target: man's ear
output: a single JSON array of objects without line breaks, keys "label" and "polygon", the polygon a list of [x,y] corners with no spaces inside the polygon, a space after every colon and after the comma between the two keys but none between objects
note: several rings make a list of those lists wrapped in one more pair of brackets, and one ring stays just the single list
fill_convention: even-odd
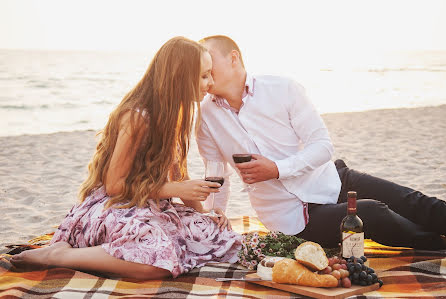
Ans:
[{"label": "man's ear", "polygon": [[231,53],[231,61],[233,66],[234,66],[240,63],[240,53],[236,50],[232,50]]}]

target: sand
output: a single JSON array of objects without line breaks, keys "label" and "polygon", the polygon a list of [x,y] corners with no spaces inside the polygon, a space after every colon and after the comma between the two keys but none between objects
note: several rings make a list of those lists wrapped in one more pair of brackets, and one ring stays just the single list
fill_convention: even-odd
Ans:
[{"label": "sand", "polygon": [[[93,154],[97,140],[94,131],[78,131],[39,135],[27,135],[11,137],[0,137],[0,252],[5,252],[4,245],[24,242],[36,236],[54,231],[76,201],[78,187],[86,175],[88,162]],[[434,107],[380,110],[362,112],[326,114],[322,116],[329,129],[335,149],[334,159],[341,158],[352,168],[411,187],[431,196],[446,199],[446,105]],[[238,192],[242,187],[239,179],[235,174],[231,177],[232,193],[227,212],[228,217],[243,215],[256,215],[251,207],[246,193]],[[204,168],[194,142],[188,159],[191,178],[203,178]]]}]

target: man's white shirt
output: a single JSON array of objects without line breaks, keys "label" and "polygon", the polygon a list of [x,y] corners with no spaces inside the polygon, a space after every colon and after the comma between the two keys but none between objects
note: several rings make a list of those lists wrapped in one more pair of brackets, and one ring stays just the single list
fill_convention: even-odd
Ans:
[{"label": "man's white shirt", "polygon": [[[280,231],[289,235],[301,232],[308,221],[307,203],[328,204],[336,204],[339,195],[341,184],[337,171],[332,160],[333,148],[328,131],[321,117],[306,96],[302,86],[290,79],[276,76],[252,76],[248,74],[246,78],[247,93],[244,97],[242,106],[238,112],[229,108],[228,101],[208,94],[201,104],[201,119],[197,134],[197,142],[200,153],[204,160],[222,161],[227,162],[225,183],[221,188],[220,193],[215,194],[215,206],[225,211],[230,194],[229,177],[231,172],[227,166],[228,163],[238,172],[232,159],[232,154],[240,153],[240,147],[249,142],[249,152],[262,155],[275,162],[279,171],[279,178],[255,183],[255,190],[249,192],[249,199],[260,220],[269,230]],[[205,201],[205,207],[209,204]]]}]

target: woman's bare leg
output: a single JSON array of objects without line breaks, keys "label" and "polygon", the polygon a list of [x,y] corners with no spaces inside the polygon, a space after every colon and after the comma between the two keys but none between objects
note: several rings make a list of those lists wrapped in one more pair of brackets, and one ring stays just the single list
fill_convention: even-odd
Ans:
[{"label": "woman's bare leg", "polygon": [[48,247],[26,251],[12,257],[10,262],[19,267],[29,265],[34,265],[64,267],[79,270],[93,271],[123,277],[148,280],[155,279],[161,279],[171,277],[170,271],[153,266],[125,261],[114,257],[110,255],[100,246],[81,248],[72,248],[67,242],[58,242]]}]

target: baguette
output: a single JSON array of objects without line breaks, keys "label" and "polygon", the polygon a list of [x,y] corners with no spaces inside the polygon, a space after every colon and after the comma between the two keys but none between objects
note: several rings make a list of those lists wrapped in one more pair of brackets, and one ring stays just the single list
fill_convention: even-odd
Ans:
[{"label": "baguette", "polygon": [[303,286],[318,287],[324,287],[329,288],[338,286],[338,280],[334,276],[327,274],[321,275],[313,272],[295,260],[291,259],[284,259],[275,263],[273,268],[272,279],[273,282],[281,283],[294,284]]},{"label": "baguette", "polygon": [[301,244],[297,247],[294,254],[297,261],[313,270],[322,270],[326,268],[329,264],[328,258],[326,256],[325,252],[321,246],[317,243],[312,242],[308,241]]}]

